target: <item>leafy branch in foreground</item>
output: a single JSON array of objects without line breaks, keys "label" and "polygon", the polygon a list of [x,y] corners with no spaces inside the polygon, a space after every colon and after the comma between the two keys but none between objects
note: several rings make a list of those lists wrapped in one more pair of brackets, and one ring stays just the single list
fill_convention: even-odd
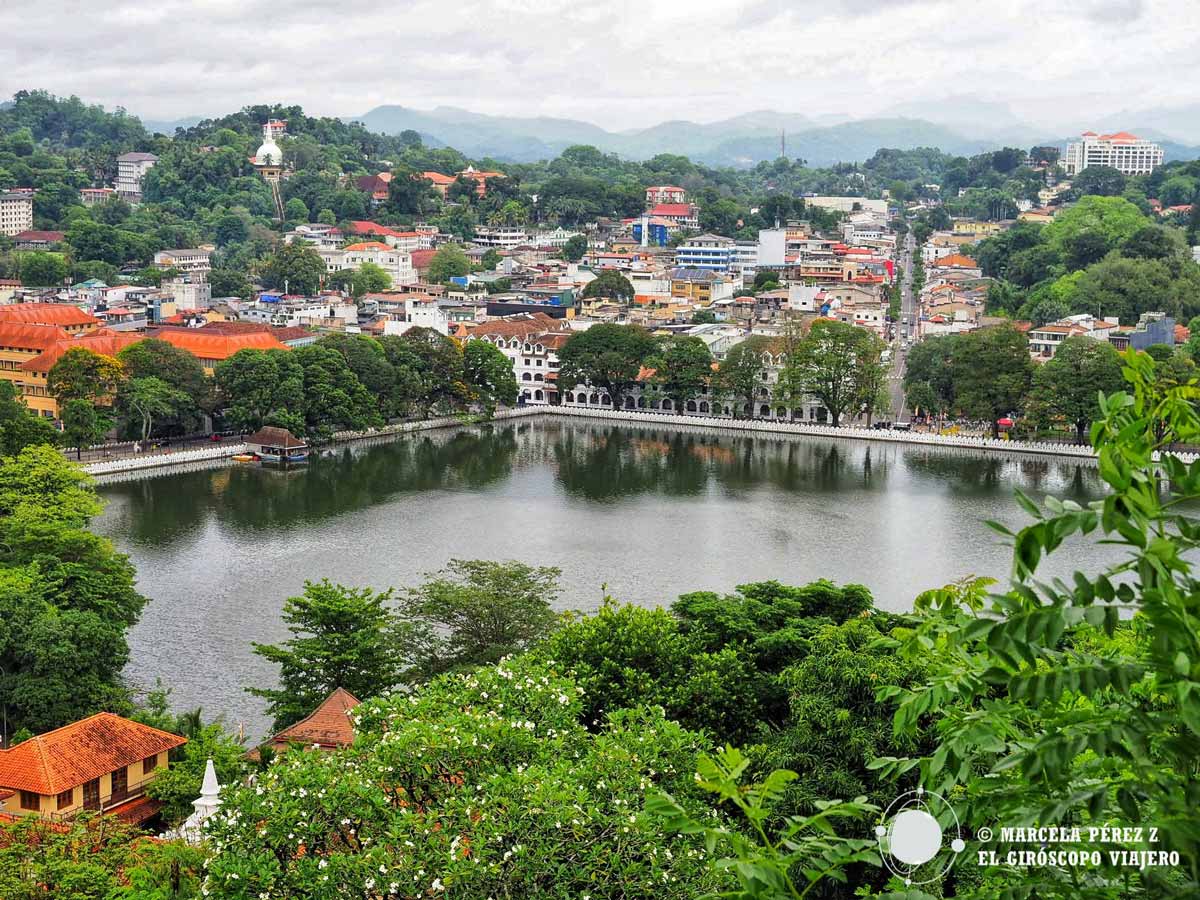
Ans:
[{"label": "leafy branch in foreground", "polygon": [[[988,595],[986,581],[968,581],[922,595],[915,606],[922,623],[892,642],[897,653],[936,660],[931,677],[919,689],[882,688],[879,696],[897,699],[896,732],[912,731],[923,717],[936,716],[940,747],[928,758],[877,760],[882,775],[897,775],[918,766],[925,787],[961,801],[960,816],[968,826],[1078,826],[1084,839],[1054,846],[1056,850],[1101,850],[1099,863],[1084,869],[1049,865],[1017,870],[997,866],[981,870],[980,897],[1193,897],[1200,888],[1200,768],[1200,582],[1193,569],[1200,538],[1195,502],[1200,495],[1200,459],[1189,463],[1167,451],[1176,443],[1200,443],[1199,391],[1194,378],[1184,383],[1162,377],[1146,353],[1126,353],[1123,374],[1131,390],[1100,398],[1101,417],[1090,433],[1109,495],[1087,507],[1047,497],[1042,507],[1019,493],[1018,501],[1034,522],[1017,531],[992,523],[1014,546],[1013,578],[1008,592]],[[1034,577],[1045,557],[1096,532],[1123,556],[1096,576],[1076,571],[1070,581]],[[1086,829],[1107,826],[1144,827],[1127,839],[1097,845]],[[1130,865],[1122,851],[1176,854],[1146,866]],[[994,842],[978,849],[1028,849]]]},{"label": "leafy branch in foreground", "polygon": [[803,898],[825,879],[846,881],[845,867],[856,863],[881,864],[873,840],[840,837],[834,829],[834,819],[858,819],[878,812],[878,807],[860,797],[852,801],[817,801],[815,815],[779,817],[772,811],[787,785],[798,777],[794,771],[776,769],[761,783],[743,784],[739,781],[751,763],[737,748],[727,747],[714,758],[704,755],[697,759],[697,785],[738,808],[749,827],[744,831],[730,825],[701,822],[691,817],[672,797],[662,792],[647,795],[646,811],[663,819],[666,828],[684,834],[704,834],[709,854],[723,844],[731,855],[715,860],[716,869],[730,872],[738,879],[739,891],[721,895],[752,900],[776,900],[780,898]]}]

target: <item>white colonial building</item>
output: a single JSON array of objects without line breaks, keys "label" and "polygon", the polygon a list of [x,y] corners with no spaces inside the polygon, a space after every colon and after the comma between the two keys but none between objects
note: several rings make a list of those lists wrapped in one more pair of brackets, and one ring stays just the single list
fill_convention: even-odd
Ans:
[{"label": "white colonial building", "polygon": [[33,191],[11,191],[9,192],[0,192],[0,235],[13,236],[33,228]]}]

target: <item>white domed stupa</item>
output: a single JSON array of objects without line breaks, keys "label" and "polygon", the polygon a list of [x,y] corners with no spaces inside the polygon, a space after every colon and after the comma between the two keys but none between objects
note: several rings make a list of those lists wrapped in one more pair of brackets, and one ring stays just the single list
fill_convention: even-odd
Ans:
[{"label": "white domed stupa", "polygon": [[276,137],[285,133],[285,123],[277,120],[271,120],[263,125],[263,141],[251,161],[261,176],[270,181],[278,181],[282,173],[283,154],[281,149],[276,142]]}]

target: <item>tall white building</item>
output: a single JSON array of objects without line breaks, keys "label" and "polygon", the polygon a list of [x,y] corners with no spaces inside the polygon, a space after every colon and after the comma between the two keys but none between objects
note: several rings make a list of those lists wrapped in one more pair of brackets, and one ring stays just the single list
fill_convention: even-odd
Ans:
[{"label": "tall white building", "polygon": [[33,191],[12,191],[10,192],[0,192],[0,234],[11,236],[33,229]]},{"label": "tall white building", "polygon": [[1067,176],[1074,176],[1090,166],[1106,166],[1114,168],[1128,176],[1149,174],[1163,162],[1163,149],[1157,144],[1140,138],[1127,132],[1101,135],[1089,131],[1082,134],[1080,140],[1068,144],[1063,159],[1063,166]]},{"label": "tall white building", "polygon": [[142,181],[145,175],[158,162],[158,157],[151,153],[137,152],[130,152],[118,156],[116,160],[118,169],[115,187],[119,197],[133,203],[140,202],[142,197]]}]

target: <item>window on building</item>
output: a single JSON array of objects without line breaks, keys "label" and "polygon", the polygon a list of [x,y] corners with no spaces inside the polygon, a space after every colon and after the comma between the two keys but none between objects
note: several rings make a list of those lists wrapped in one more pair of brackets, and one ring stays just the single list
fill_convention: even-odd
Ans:
[{"label": "window on building", "polygon": [[152,773],[156,770],[157,755],[145,758],[142,762],[142,772],[144,776]]},{"label": "window on building", "polygon": [[83,786],[83,808],[90,810],[98,810],[100,807],[100,782],[98,778],[87,782]]},{"label": "window on building", "polygon": [[22,810],[36,811],[40,811],[40,795],[32,791],[20,790],[20,806]]},{"label": "window on building", "polygon": [[112,785],[112,800],[117,801],[123,799],[128,795],[128,767],[121,767],[113,772],[111,777]]},{"label": "window on building", "polygon": [[70,806],[73,802],[74,792],[74,788],[63,791],[57,795],[57,809],[60,810]]}]

